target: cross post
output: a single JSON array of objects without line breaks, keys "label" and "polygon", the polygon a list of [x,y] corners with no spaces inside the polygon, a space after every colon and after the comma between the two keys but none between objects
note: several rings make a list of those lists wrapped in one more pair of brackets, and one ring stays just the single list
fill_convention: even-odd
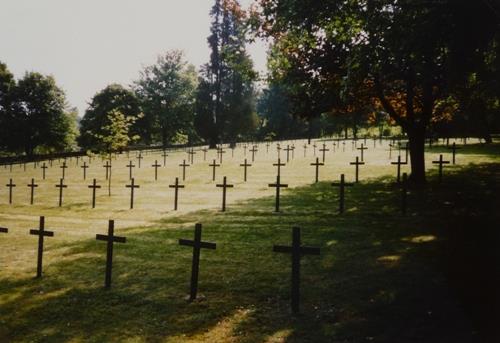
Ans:
[{"label": "cross post", "polygon": [[44,216],[40,216],[39,226],[38,230],[34,229],[30,230],[30,234],[33,235],[37,235],[38,237],[38,244],[37,265],[37,269],[36,278],[41,278],[42,276],[42,269],[43,253],[44,241],[44,237],[52,237],[54,236],[54,232],[50,231],[45,231],[45,218]]},{"label": "cross post", "polygon": [[268,187],[272,187],[276,188],[275,210],[275,212],[279,212],[280,204],[280,188],[287,188],[288,186],[288,184],[281,184],[280,181],[280,175],[277,175],[277,178],[276,183],[272,184],[269,184]]},{"label": "cross post", "polygon": [[30,204],[33,205],[34,201],[34,188],[38,187],[38,185],[34,183],[34,178],[32,178],[31,181],[31,183],[27,185],[27,186],[31,188],[30,193]]},{"label": "cross post", "polygon": [[354,162],[350,162],[351,165],[355,165],[355,182],[358,183],[359,181],[359,166],[365,164],[364,162],[360,162],[358,156],[356,156],[356,161]]},{"label": "cross post", "polygon": [[179,164],[180,168],[181,166],[183,170],[183,182],[185,179],[186,171],[186,167],[189,167],[189,164],[186,164],[186,162],[184,159],[182,164]]},{"label": "cross post", "polygon": [[96,189],[101,188],[101,186],[96,184],[96,180],[94,177],[93,182],[93,184],[87,187],[92,189],[92,208],[95,208],[96,190]]},{"label": "cross post", "polygon": [[369,149],[362,143],[360,148],[358,148],[356,149],[361,151],[361,162],[364,162],[364,150],[365,150]]},{"label": "cross post", "polygon": [[323,166],[325,164],[319,162],[319,158],[317,156],[315,163],[310,163],[311,166],[315,166],[315,183],[318,183],[319,179],[319,166]]},{"label": "cross post", "polygon": [[132,164],[132,161],[129,161],[129,164],[125,166],[128,168],[129,168],[129,180],[133,179],[132,178],[132,168],[136,167],[134,166],[136,165]]},{"label": "cross post", "polygon": [[253,164],[248,164],[247,161],[247,159],[245,159],[243,164],[240,164],[241,167],[244,167],[244,182],[248,181],[247,180],[247,167],[253,166],[251,165]]},{"label": "cross post", "polygon": [[438,164],[439,166],[438,182],[440,183],[442,182],[443,166],[444,164],[448,164],[451,162],[449,161],[445,161],[443,160],[443,156],[441,153],[438,161],[432,161],[433,164]]},{"label": "cross post", "polygon": [[174,193],[174,210],[177,210],[178,208],[178,190],[179,188],[183,188],[186,186],[182,185],[179,185],[178,177],[176,177],[174,185],[169,185],[169,188],[175,188]]},{"label": "cross post", "polygon": [[114,220],[109,220],[108,229],[108,235],[96,234],[96,240],[105,241],[107,242],[107,255],[106,260],[105,283],[105,289],[111,289],[112,271],[113,253],[113,249],[114,243],[126,243],[126,237],[114,236]]},{"label": "cross post", "polygon": [[48,168],[45,163],[45,161],[41,167],[42,169],[42,175],[44,181],[45,179],[46,173],[46,169]]},{"label": "cross post", "polygon": [[59,188],[59,207],[63,206],[62,205],[63,193],[63,188],[67,188],[68,186],[63,184],[64,180],[64,179],[61,178],[60,181],[60,183],[55,185],[55,187]]},{"label": "cross post", "polygon": [[225,175],[223,178],[223,183],[221,184],[217,184],[216,187],[220,187],[223,189],[222,196],[222,212],[224,212],[226,208],[226,189],[229,188],[233,188],[234,186],[235,185],[227,184],[227,179]]},{"label": "cross post", "polygon": [[344,213],[345,205],[345,187],[350,186],[354,186],[354,184],[352,183],[346,183],[344,174],[341,174],[339,183],[332,183],[332,186],[339,186],[339,214],[340,214]]},{"label": "cross post", "polygon": [[6,184],[7,187],[9,187],[9,204],[12,204],[12,200],[13,188],[17,186],[16,185],[15,183],[14,185],[11,177],[9,184]]},{"label": "cross post", "polygon": [[151,166],[155,168],[155,181],[157,181],[157,175],[158,167],[162,166],[159,164],[158,163],[156,159],[155,162],[155,163]]},{"label": "cross post", "polygon": [[212,164],[209,164],[210,168],[211,166],[213,170],[212,176],[213,175],[212,181],[215,181],[216,175],[216,167],[220,167],[220,164],[217,164],[215,159],[214,159]]},{"label": "cross post", "polygon": [[140,188],[140,186],[139,185],[135,185],[135,181],[133,177],[131,180],[131,184],[130,185],[126,185],[126,187],[131,189],[130,207],[130,209],[133,209],[134,203],[134,189],[136,188]]}]

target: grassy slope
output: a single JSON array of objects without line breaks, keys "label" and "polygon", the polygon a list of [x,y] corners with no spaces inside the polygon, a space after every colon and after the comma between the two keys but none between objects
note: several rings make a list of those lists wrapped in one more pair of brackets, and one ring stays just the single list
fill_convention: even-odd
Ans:
[{"label": "grassy slope", "polygon": [[[91,234],[76,240],[48,240],[47,247],[48,262],[43,280],[33,280],[34,265],[18,255],[24,249],[34,253],[35,238],[16,239],[16,244],[8,246],[8,236],[0,237],[1,247],[13,261],[0,261],[10,272],[0,274],[0,341],[64,341],[79,342],[128,341],[132,342],[161,341],[256,342],[260,341],[341,342],[469,342],[478,338],[477,327],[488,333],[485,317],[478,315],[485,307],[476,308],[478,302],[493,304],[495,272],[487,273],[498,266],[490,260],[498,257],[488,245],[499,239],[491,228],[492,219],[499,220],[494,211],[498,202],[495,186],[498,182],[498,164],[485,164],[480,166],[454,167],[443,185],[437,186],[432,179],[426,190],[413,190],[410,199],[410,212],[405,218],[398,214],[398,192],[390,177],[379,177],[347,190],[347,213],[342,216],[335,215],[337,190],[324,183],[296,188],[287,192],[282,201],[282,214],[272,214],[274,197],[243,200],[223,214],[215,210],[201,210],[155,220],[149,225],[119,229],[118,234],[127,236],[128,244],[116,246],[113,290],[105,292],[102,287],[104,267],[105,243],[93,241]],[[321,257],[304,257],[302,264],[302,316],[292,317],[289,311],[290,260],[288,256],[272,253],[272,244],[290,244],[292,225],[301,226],[303,244],[322,247]],[[204,224],[203,240],[217,242],[217,251],[202,251],[200,283],[201,300],[190,304],[185,301],[189,282],[191,250],[177,245],[177,238],[191,238],[196,221]],[[474,153],[498,156],[498,145],[487,152],[481,148]],[[479,280],[485,287],[470,282],[463,288],[462,283],[472,277]],[[22,271],[14,273],[11,266],[17,263]],[[477,239],[484,235],[490,239]]]}]

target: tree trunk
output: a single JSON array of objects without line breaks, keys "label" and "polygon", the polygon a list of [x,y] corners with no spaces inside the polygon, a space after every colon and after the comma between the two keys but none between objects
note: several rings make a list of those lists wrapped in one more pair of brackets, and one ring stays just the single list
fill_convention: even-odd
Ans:
[{"label": "tree trunk", "polygon": [[421,185],[425,184],[426,180],[425,171],[425,128],[413,128],[410,130],[408,130],[409,146],[410,152],[410,157],[411,173],[409,179],[410,182],[416,185]]}]

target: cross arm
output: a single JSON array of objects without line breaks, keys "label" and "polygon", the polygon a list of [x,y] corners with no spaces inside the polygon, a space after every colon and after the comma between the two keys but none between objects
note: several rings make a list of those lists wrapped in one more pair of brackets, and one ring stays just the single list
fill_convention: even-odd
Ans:
[{"label": "cross arm", "polygon": [[54,232],[50,231],[41,231],[36,229],[32,229],[31,231],[30,229],[30,234],[33,235],[41,235],[45,236],[52,237],[54,236]]},{"label": "cross arm", "polygon": [[121,243],[126,243],[126,237],[117,236],[113,236],[111,237],[107,235],[100,234],[96,234],[96,240],[109,241],[110,239],[114,242]]},{"label": "cross arm", "polygon": [[8,228],[2,227],[0,227],[0,232],[3,233],[8,233]]}]

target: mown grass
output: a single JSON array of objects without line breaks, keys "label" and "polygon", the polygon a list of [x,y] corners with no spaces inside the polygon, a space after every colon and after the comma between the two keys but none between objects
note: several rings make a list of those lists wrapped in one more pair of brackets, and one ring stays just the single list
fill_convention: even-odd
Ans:
[{"label": "mown grass", "polygon": [[[497,205],[498,163],[448,167],[443,184],[437,185],[433,171],[426,189],[411,190],[408,215],[402,216],[399,211],[399,189],[393,182],[395,176],[382,176],[365,181],[346,191],[346,214],[336,215],[338,190],[325,181],[288,190],[282,198],[282,213],[272,213],[274,197],[269,196],[232,203],[225,214],[213,209],[199,210],[150,220],[148,225],[123,227],[117,220],[116,234],[127,236],[127,243],[115,245],[113,285],[110,291],[103,290],[105,246],[86,231],[66,238],[64,229],[47,223],[56,233],[56,237],[47,239],[44,278],[34,280],[36,239],[16,230],[0,237],[2,253],[0,276],[0,342],[192,342],[459,342],[486,341],[494,336],[495,314],[499,307],[493,306],[497,290],[498,255],[494,250],[499,237],[494,228],[498,222]],[[290,257],[272,252],[272,244],[291,244],[291,226],[301,226],[303,245],[321,247],[321,256],[307,256],[302,259],[302,315],[291,316],[289,303]],[[200,282],[200,299],[191,303],[187,302],[191,262],[191,249],[177,245],[178,238],[192,238],[194,225],[203,222],[203,240],[217,243],[217,251],[202,251]],[[106,232],[108,218],[103,218],[91,231]],[[498,150],[488,155],[470,157],[479,161],[496,159]],[[481,281],[480,287],[469,279]]]}]

